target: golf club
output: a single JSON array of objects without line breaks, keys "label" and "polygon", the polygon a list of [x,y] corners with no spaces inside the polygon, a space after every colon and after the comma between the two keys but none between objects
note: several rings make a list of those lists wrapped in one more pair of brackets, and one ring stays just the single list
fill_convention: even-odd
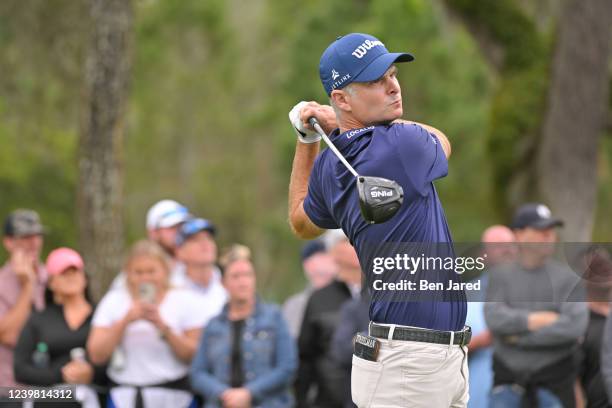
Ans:
[{"label": "golf club", "polygon": [[338,158],[355,177],[357,188],[361,213],[363,218],[370,224],[377,224],[386,222],[393,217],[402,205],[404,193],[402,187],[395,181],[384,178],[359,175],[330,140],[319,124],[315,117],[311,117],[308,121]]}]

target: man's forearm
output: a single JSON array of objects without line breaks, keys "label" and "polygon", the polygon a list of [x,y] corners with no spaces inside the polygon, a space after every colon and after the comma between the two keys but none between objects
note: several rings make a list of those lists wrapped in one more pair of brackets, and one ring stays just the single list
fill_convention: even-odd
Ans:
[{"label": "man's forearm", "polygon": [[30,314],[32,303],[33,283],[25,283],[22,287],[17,301],[10,311],[0,319],[0,344],[4,344],[13,347],[16,343],[22,328]]},{"label": "man's forearm", "polygon": [[292,170],[289,187],[289,197],[288,201],[289,219],[292,229],[297,235],[302,236],[307,228],[307,222],[302,215],[301,207],[307,194],[309,177],[315,160],[319,151],[319,143],[306,144],[297,142],[296,150],[293,162]]}]

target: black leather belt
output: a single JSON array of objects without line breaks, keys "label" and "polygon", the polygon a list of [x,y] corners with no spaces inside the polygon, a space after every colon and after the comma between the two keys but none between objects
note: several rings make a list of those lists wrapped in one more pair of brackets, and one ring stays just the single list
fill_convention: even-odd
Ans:
[{"label": "black leather belt", "polygon": [[[429,343],[444,344],[450,344],[451,336],[451,332],[447,331],[440,331],[428,329],[410,328],[396,326],[393,333],[393,340],[413,341]],[[470,326],[466,326],[463,331],[454,332],[453,344],[462,346],[469,344],[472,335]],[[370,335],[378,338],[387,339],[389,334],[390,327],[379,325],[375,323],[370,323]]]}]

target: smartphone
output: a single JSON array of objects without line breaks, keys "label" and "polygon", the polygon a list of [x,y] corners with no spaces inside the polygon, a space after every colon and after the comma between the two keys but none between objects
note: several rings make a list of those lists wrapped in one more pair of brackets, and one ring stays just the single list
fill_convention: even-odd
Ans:
[{"label": "smartphone", "polygon": [[155,303],[156,296],[157,292],[156,286],[152,283],[143,283],[139,285],[139,297],[141,301],[152,304]]}]

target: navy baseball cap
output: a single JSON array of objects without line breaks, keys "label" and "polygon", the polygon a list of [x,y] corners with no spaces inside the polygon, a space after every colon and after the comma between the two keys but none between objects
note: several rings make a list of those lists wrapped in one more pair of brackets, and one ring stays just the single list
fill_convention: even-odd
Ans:
[{"label": "navy baseball cap", "polygon": [[527,203],[518,208],[514,215],[511,227],[514,229],[520,229],[529,227],[537,229],[547,229],[555,227],[561,227],[565,224],[561,219],[555,218],[552,215],[550,210],[546,205],[538,203]]},{"label": "navy baseball cap", "polygon": [[319,240],[313,240],[308,242],[302,247],[301,254],[301,258],[302,262],[314,255],[318,253],[322,253],[326,252],[325,245]]},{"label": "navy baseball cap", "polygon": [[341,89],[353,82],[367,82],[376,80],[384,74],[394,62],[408,62],[415,59],[410,53],[390,53],[381,41],[371,35],[359,33],[352,33],[338,38],[322,53],[319,67],[320,79],[328,95],[335,89]]},{"label": "navy baseball cap", "polygon": [[182,224],[177,234],[176,242],[177,246],[180,246],[191,237],[196,234],[202,231],[208,231],[211,235],[215,236],[216,232],[216,228],[209,220],[201,218],[191,218]]}]

